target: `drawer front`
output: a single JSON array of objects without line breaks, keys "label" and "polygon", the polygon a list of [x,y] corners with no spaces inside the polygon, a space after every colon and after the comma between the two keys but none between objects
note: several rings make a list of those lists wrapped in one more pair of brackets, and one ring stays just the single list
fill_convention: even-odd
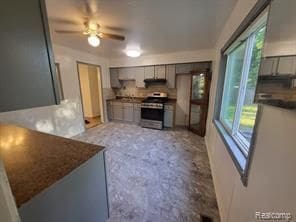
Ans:
[{"label": "drawer front", "polygon": [[173,127],[174,117],[173,111],[167,111],[169,110],[165,111],[164,116],[164,125],[165,127],[169,127],[169,128]]},{"label": "drawer front", "polygon": [[125,107],[133,107],[134,105],[135,104],[131,103],[124,102],[123,105]]},{"label": "drawer front", "polygon": [[139,109],[141,109],[141,104],[139,103],[135,103],[134,106],[134,108]]},{"label": "drawer front", "polygon": [[124,121],[133,122],[134,118],[133,109],[133,107],[125,107],[123,110],[123,117]]},{"label": "drawer front", "polygon": [[123,120],[123,110],[124,109],[120,108],[113,107],[113,119],[116,120]]},{"label": "drawer front", "polygon": [[112,105],[115,106],[121,106],[122,108],[122,103],[121,102],[113,101],[112,100]]},{"label": "drawer front", "polygon": [[134,122],[138,124],[140,123],[141,117],[141,110],[139,109],[135,109],[134,112]]}]

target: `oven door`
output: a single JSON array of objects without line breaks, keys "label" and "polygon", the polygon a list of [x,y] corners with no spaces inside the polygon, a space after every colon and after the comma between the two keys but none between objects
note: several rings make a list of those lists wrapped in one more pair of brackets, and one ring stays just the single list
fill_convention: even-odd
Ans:
[{"label": "oven door", "polygon": [[163,109],[147,108],[141,108],[141,119],[143,120],[147,120],[158,121],[163,122],[164,115],[164,111]]}]

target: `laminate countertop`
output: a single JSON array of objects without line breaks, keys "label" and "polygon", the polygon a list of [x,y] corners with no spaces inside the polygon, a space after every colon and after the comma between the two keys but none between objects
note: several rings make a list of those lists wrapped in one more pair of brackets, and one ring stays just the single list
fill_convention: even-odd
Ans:
[{"label": "laminate countertop", "polygon": [[[131,100],[126,99],[126,97],[116,97],[118,98],[108,99],[106,100],[109,101],[119,102],[126,103],[142,103],[145,98],[136,97],[135,99]],[[174,98],[168,98],[168,100],[164,103],[167,104],[172,105],[176,104],[176,99]]]},{"label": "laminate countertop", "polygon": [[0,155],[5,167],[7,176],[18,208],[45,189],[61,179],[89,159],[104,149],[104,147],[73,140],[43,133],[27,129],[11,125],[0,124]]}]

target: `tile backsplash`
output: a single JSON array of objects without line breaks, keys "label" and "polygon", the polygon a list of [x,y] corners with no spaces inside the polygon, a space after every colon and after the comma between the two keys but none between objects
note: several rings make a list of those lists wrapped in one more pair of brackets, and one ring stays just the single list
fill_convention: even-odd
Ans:
[{"label": "tile backsplash", "polygon": [[122,81],[122,88],[118,89],[114,89],[116,96],[128,96],[139,97],[143,98],[147,96],[149,94],[153,92],[164,92],[168,93],[169,98],[176,98],[177,96],[177,90],[175,89],[171,89],[167,88],[167,86],[163,84],[156,84],[150,85],[146,88],[137,88],[136,86],[136,82],[132,80],[128,80],[126,81]]}]

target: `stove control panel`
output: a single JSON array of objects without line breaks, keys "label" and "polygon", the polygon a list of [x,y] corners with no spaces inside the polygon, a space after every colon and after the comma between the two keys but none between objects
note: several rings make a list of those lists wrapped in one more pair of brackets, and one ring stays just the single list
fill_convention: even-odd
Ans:
[{"label": "stove control panel", "polygon": [[164,107],[165,106],[161,103],[142,103],[141,106],[141,108],[145,108],[158,109],[163,109]]}]

